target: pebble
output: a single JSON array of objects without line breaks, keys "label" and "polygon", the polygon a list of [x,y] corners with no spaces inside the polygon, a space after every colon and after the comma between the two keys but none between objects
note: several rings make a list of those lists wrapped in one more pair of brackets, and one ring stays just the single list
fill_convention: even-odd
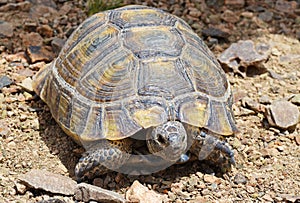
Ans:
[{"label": "pebble", "polygon": [[298,94],[294,95],[291,99],[290,102],[296,105],[300,106],[300,94]]},{"label": "pebble", "polygon": [[25,79],[21,82],[22,83],[17,84],[27,91],[32,92],[33,92],[32,81],[33,80],[29,77]]},{"label": "pebble", "polygon": [[37,189],[45,190],[45,191],[57,194],[69,195],[73,195],[75,191],[76,186],[76,182],[70,178],[68,177],[57,174],[52,173],[44,170],[33,169],[27,173],[20,176],[19,179],[22,183],[29,187]]},{"label": "pebble", "polygon": [[230,10],[225,10],[223,14],[221,16],[222,19],[227,22],[231,23],[235,23],[239,21],[239,16],[237,16],[237,14]]},{"label": "pebble", "polygon": [[13,33],[14,28],[13,25],[8,22],[2,21],[0,21],[0,37],[12,37],[14,32]]},{"label": "pebble", "polygon": [[52,51],[51,52],[51,47],[43,46],[30,46],[26,49],[26,53],[30,59],[31,63],[33,63],[37,62],[42,61],[50,62],[54,57],[54,55]]},{"label": "pebble", "polygon": [[0,122],[0,137],[4,137],[4,138],[8,136],[10,134],[10,130],[8,126],[8,125],[4,119],[1,119]]},{"label": "pebble", "polygon": [[247,183],[247,179],[243,174],[237,173],[234,177],[233,182],[236,184],[246,184]]},{"label": "pebble", "polygon": [[258,17],[265,22],[271,22],[273,17],[273,12],[267,10],[265,11],[261,13],[260,13]]},{"label": "pebble", "polygon": [[42,46],[43,42],[43,40],[42,36],[38,33],[34,32],[30,32],[30,33],[23,34],[22,32],[20,35],[21,40],[22,38],[22,42],[25,47],[34,46]]},{"label": "pebble", "polygon": [[146,203],[158,202],[157,203],[163,202],[166,197],[165,195],[162,195],[152,190],[150,190],[145,186],[144,186],[138,182],[140,181],[135,180],[131,186],[126,192],[126,200],[133,202]]},{"label": "pebble", "polygon": [[232,7],[242,8],[245,4],[245,0],[225,0],[224,3],[225,5],[234,6]]},{"label": "pebble", "polygon": [[212,28],[203,29],[202,31],[202,35],[208,37],[208,36],[212,37],[219,38],[227,39],[229,37],[229,33],[223,31],[217,28],[214,28],[210,27]]},{"label": "pebble", "polygon": [[270,125],[281,129],[288,130],[293,130],[296,126],[299,121],[300,115],[300,113],[298,107],[290,102],[283,100],[280,100],[273,102],[268,108],[265,113],[265,115]]},{"label": "pebble", "polygon": [[44,36],[49,38],[53,36],[54,32],[52,28],[48,25],[41,25],[41,26],[37,28],[37,32],[41,34],[41,36]]},{"label": "pebble", "polygon": [[217,177],[213,175],[205,174],[204,177],[204,181],[208,183],[212,183],[210,184],[215,183],[220,184],[221,182],[220,178],[217,178]]},{"label": "pebble", "polygon": [[81,183],[76,186],[75,195],[75,199],[78,201],[89,202],[93,200],[93,201],[100,202],[122,203],[123,203],[127,202],[126,201],[121,195],[115,192],[108,190],[92,185],[85,183]]},{"label": "pebble", "polygon": [[2,75],[1,77],[0,75],[0,89],[2,89],[4,87],[11,85],[13,83],[11,79],[7,76],[6,75]]},{"label": "pebble", "polygon": [[65,43],[65,40],[60,38],[54,37],[51,42],[52,49],[54,52],[54,53],[58,54],[62,48]]}]

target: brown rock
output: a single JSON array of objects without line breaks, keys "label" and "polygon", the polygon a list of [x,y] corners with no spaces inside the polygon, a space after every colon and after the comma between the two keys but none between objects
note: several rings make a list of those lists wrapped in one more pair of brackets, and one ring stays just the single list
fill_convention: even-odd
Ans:
[{"label": "brown rock", "polygon": [[140,184],[136,179],[126,193],[126,198],[127,200],[133,202],[146,203],[150,203],[157,202],[155,203],[163,202],[164,198],[165,200],[164,196],[157,193]]},{"label": "brown rock", "polygon": [[65,43],[65,40],[60,38],[55,37],[51,42],[52,50],[53,48],[54,53],[58,54],[62,48]]},{"label": "brown rock", "polygon": [[8,22],[2,21],[0,21],[0,37],[11,37],[13,36],[13,32],[14,28],[13,25]]},{"label": "brown rock", "polygon": [[37,28],[37,30],[41,35],[49,38],[53,36],[53,32],[54,33],[52,28],[48,25],[41,25],[41,26]]},{"label": "brown rock", "polygon": [[43,43],[43,39],[40,35],[39,33],[31,32],[32,33],[20,34],[20,38],[22,39],[22,42],[25,47],[34,46],[41,46]]},{"label": "brown rock", "polygon": [[28,12],[29,11],[31,7],[31,3],[28,1],[23,1],[25,2],[13,3],[8,3],[0,7],[0,12],[5,12],[17,10],[18,11]]},{"label": "brown rock", "polygon": [[30,59],[31,63],[34,63],[39,61],[43,61],[47,62],[51,61],[54,57],[54,53],[52,52],[50,47],[44,46],[29,46],[26,51],[26,53]]},{"label": "brown rock", "polygon": [[238,43],[234,43],[219,56],[218,59],[223,66],[225,70],[233,69],[233,72],[237,73],[244,77],[258,75],[267,72],[266,67],[265,69],[264,63],[269,56],[269,46],[265,44],[258,44],[255,46],[253,41],[249,40],[244,41],[240,40]]},{"label": "brown rock", "polygon": [[49,192],[57,194],[72,195],[74,194],[76,186],[76,182],[70,178],[68,177],[57,174],[52,173],[44,170],[40,170],[34,169],[25,174],[21,175],[19,178],[20,181],[29,187],[33,187],[32,188],[44,190]]},{"label": "brown rock", "polygon": [[217,177],[213,175],[205,174],[204,177],[204,182],[211,183],[215,183],[220,184],[221,182],[220,178],[217,178]]},{"label": "brown rock", "polygon": [[123,203],[127,201],[119,194],[115,192],[108,190],[103,189],[99,187],[85,183],[81,183],[77,185],[75,192],[75,199],[79,201],[87,202],[92,201],[102,202],[119,203]]},{"label": "brown rock", "polygon": [[277,0],[275,5],[275,9],[277,9],[279,11],[287,13],[293,13],[294,11],[297,7],[297,2],[295,1],[289,1],[281,0]]},{"label": "brown rock", "polygon": [[300,113],[297,106],[287,101],[283,100],[279,100],[272,103],[267,110],[266,109],[265,115],[270,125],[278,128],[286,130],[286,129],[290,130],[294,130],[294,129],[299,121],[300,115]]},{"label": "brown rock", "polygon": [[224,3],[226,5],[228,5],[240,8],[244,6],[245,4],[245,0],[225,0]]},{"label": "brown rock", "polygon": [[235,15],[237,14],[230,10],[225,10],[223,14],[221,16],[222,19],[227,22],[231,23],[235,23],[239,21],[239,16]]}]

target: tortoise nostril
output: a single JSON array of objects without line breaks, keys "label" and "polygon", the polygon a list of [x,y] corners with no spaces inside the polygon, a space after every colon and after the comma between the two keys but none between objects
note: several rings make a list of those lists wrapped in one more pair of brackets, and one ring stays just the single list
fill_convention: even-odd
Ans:
[{"label": "tortoise nostril", "polygon": [[157,134],[157,138],[158,142],[162,144],[166,144],[166,140],[165,139],[161,134]]}]

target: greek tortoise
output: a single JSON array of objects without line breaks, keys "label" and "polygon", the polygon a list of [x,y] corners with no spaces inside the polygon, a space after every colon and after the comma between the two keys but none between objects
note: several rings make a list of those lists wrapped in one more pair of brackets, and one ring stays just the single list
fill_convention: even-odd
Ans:
[{"label": "greek tortoise", "polygon": [[130,161],[134,141],[130,138],[138,132],[144,129],[149,129],[145,134],[145,139],[150,152],[165,160],[175,162],[187,161],[186,153],[192,145],[191,151],[195,152],[200,160],[207,158],[214,148],[234,163],[233,153],[221,138],[232,134],[237,130],[231,109],[232,103],[232,95],[229,83],[226,78],[225,74],[211,52],[203,42],[182,19],[155,8],[133,5],[98,13],[85,20],[72,34],[62,49],[58,57],[48,66],[37,73],[34,79],[33,86],[36,93],[47,103],[54,118],[64,131],[85,148],[86,152],[80,160],[75,169],[75,174],[79,180],[101,174],[106,173],[108,169],[115,170]]}]

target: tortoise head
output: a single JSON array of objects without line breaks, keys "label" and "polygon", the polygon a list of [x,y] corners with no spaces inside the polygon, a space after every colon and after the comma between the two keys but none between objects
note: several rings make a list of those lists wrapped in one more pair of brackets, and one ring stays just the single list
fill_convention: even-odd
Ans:
[{"label": "tortoise head", "polygon": [[148,131],[147,136],[147,144],[150,152],[161,157],[166,160],[174,162],[178,161],[181,157],[186,151],[187,145],[187,134],[183,124],[177,121],[169,121],[153,128],[152,131]]}]

